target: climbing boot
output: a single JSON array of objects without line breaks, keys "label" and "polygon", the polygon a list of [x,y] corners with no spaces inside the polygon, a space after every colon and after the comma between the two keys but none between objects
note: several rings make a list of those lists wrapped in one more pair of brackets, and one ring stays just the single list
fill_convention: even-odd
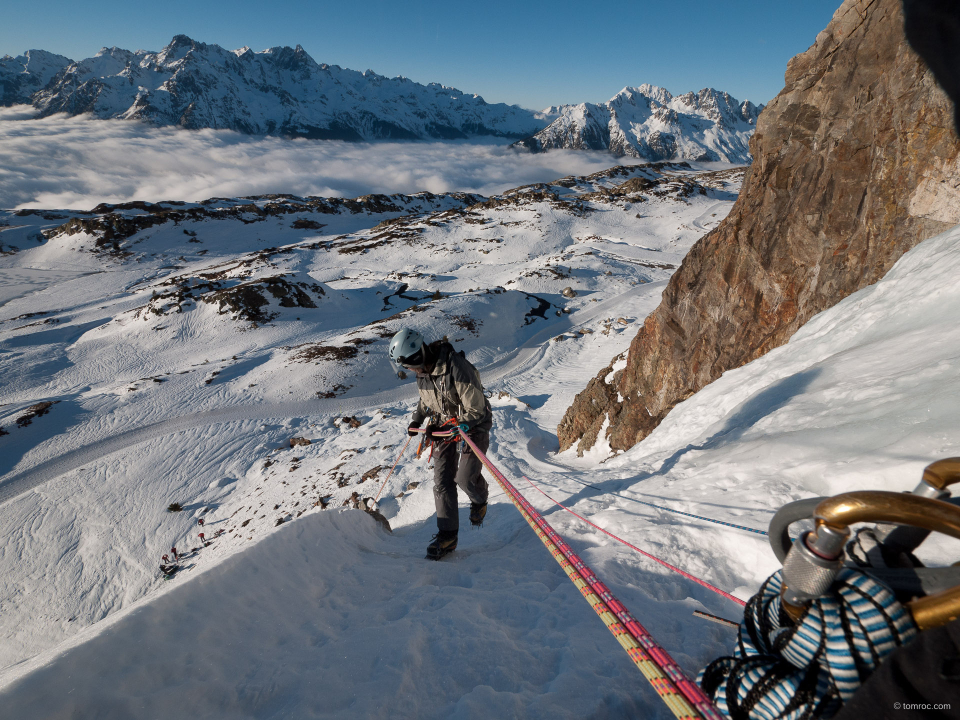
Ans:
[{"label": "climbing boot", "polygon": [[439,560],[457,548],[457,532],[441,531],[432,537],[432,541],[428,546],[427,553],[424,559]]},{"label": "climbing boot", "polygon": [[469,520],[474,527],[481,527],[487,510],[487,503],[478,504],[476,503],[471,503]]}]

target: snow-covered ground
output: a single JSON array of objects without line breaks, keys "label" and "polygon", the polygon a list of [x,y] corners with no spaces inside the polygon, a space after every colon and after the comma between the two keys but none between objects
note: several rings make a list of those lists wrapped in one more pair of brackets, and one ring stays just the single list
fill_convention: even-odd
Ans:
[{"label": "snow-covered ground", "polygon": [[[958,390],[960,230],[929,240],[904,257],[885,279],[810,321],[788,345],[722,378],[678,407],[651,437],[627,453],[557,454],[554,428],[575,394],[628,345],[688,247],[730,210],[740,176],[671,168],[627,169],[530,188],[481,202],[450,196],[393,198],[397,210],[263,213],[271,201],[219,201],[190,217],[168,218],[110,244],[74,213],[2,216],[0,274],[7,289],[0,324],[0,504],[0,703],[12,717],[666,717],[670,714],[499,489],[482,529],[462,528],[459,550],[439,564],[421,559],[435,526],[428,460],[406,452],[379,501],[392,533],[349,505],[351,494],[373,498],[401,449],[415,391],[390,370],[386,338],[403,325],[451,338],[479,368],[495,409],[490,456],[690,675],[731,647],[734,631],[691,617],[695,609],[737,619],[736,605],[660,567],[553,506],[520,478],[525,476],[608,531],[745,599],[777,565],[763,537],[653,509],[638,500],[760,529],[786,500],[859,488],[911,489],[928,461],[957,453]],[[182,570],[168,582],[156,577],[156,564],[172,543],[189,552]],[[920,555],[935,565],[957,560],[960,544],[938,538],[922,546]],[[624,196],[608,192],[637,176],[651,182]],[[127,208],[117,215],[159,217],[158,209]],[[225,531],[206,548],[197,541],[199,516],[207,537]],[[43,401],[29,424],[16,422]]]}]

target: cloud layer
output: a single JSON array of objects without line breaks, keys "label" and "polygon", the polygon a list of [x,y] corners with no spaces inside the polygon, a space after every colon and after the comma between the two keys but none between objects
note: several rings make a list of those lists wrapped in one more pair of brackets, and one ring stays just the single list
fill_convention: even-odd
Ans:
[{"label": "cloud layer", "polygon": [[395,193],[467,191],[490,195],[527,183],[548,181],[572,174],[588,174],[615,165],[619,160],[606,153],[559,151],[535,155],[516,151],[502,145],[475,143],[387,143],[369,144],[253,137],[230,131],[158,128],[134,121],[95,120],[88,117],[57,116],[33,120],[31,107],[0,108],[0,208],[10,209],[22,207],[88,209],[101,202],[181,200],[187,201],[268,193],[354,197],[371,193]]}]

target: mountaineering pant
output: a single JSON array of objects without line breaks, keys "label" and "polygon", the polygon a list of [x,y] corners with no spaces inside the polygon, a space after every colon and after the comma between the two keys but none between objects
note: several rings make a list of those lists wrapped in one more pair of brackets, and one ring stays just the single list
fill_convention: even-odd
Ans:
[{"label": "mountaineering pant", "polygon": [[[487,502],[488,494],[487,482],[481,475],[482,464],[466,443],[448,442],[436,442],[433,451],[435,465],[434,470],[434,491],[438,530],[448,532],[457,532],[459,527],[457,486],[463,491],[472,503],[482,504]],[[471,440],[485,453],[489,445],[489,433],[481,430],[473,430],[468,433]],[[463,452],[458,449],[462,444]]]}]

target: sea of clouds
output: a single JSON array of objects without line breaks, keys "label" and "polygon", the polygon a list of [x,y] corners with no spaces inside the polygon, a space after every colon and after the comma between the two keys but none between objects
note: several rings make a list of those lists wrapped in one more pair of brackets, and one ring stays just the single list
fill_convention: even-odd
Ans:
[{"label": "sea of clouds", "polygon": [[101,202],[181,200],[189,201],[270,193],[352,197],[373,193],[397,193],[466,191],[490,195],[525,184],[590,173],[613,166],[622,161],[604,152],[554,151],[537,155],[511,149],[502,142],[356,143],[253,137],[230,131],[154,127],[138,121],[98,120],[90,116],[35,118],[32,106],[0,107],[0,209],[35,208],[89,209]]}]

